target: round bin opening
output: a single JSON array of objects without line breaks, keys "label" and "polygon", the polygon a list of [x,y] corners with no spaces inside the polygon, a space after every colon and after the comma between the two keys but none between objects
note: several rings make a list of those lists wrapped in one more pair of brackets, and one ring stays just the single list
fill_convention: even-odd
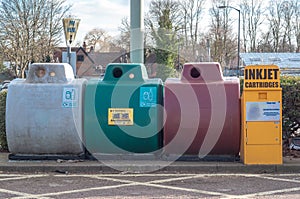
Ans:
[{"label": "round bin opening", "polygon": [[120,78],[122,76],[123,72],[121,68],[114,68],[113,71],[113,76],[116,78]]},{"label": "round bin opening", "polygon": [[192,78],[197,78],[201,76],[199,75],[201,75],[199,70],[198,69],[194,67],[195,68],[192,68],[190,73]]},{"label": "round bin opening", "polygon": [[45,68],[40,67],[38,68],[37,68],[36,72],[35,72],[37,77],[40,78],[44,77],[46,73],[46,72]]}]

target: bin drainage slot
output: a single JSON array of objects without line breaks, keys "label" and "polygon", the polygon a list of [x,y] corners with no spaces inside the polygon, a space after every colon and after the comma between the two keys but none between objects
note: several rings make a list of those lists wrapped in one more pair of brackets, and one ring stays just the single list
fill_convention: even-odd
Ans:
[{"label": "bin drainage slot", "polygon": [[123,74],[123,72],[121,68],[114,68],[113,71],[113,76],[116,78],[120,78]]},{"label": "bin drainage slot", "polygon": [[46,72],[45,68],[39,67],[38,67],[36,71],[36,76],[39,78],[41,78],[45,76]]},{"label": "bin drainage slot", "polygon": [[194,66],[191,70],[190,74],[192,78],[199,78],[201,74],[200,75],[200,71],[196,68]]}]

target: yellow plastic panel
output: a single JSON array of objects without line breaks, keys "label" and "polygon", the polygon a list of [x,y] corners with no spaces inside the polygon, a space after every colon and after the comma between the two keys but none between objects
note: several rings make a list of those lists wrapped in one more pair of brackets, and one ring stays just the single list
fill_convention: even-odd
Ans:
[{"label": "yellow plastic panel", "polygon": [[281,89],[277,89],[279,90],[273,90],[263,91],[258,91],[250,90],[244,91],[244,97],[246,101],[277,101],[281,100]]},{"label": "yellow plastic panel", "polygon": [[280,144],[281,142],[280,127],[279,122],[247,122],[246,125],[246,144],[250,145],[253,144],[262,144],[266,145],[271,144]]},{"label": "yellow plastic panel", "polygon": [[248,144],[247,149],[245,152],[244,158],[243,160],[244,164],[282,164],[282,148],[277,145],[249,145]]}]

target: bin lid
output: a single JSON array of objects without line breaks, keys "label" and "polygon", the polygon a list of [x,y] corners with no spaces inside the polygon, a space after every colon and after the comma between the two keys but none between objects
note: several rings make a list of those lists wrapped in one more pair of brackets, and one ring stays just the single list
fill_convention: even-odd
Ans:
[{"label": "bin lid", "polygon": [[145,64],[135,63],[114,63],[107,65],[105,75],[103,79],[103,81],[125,81],[132,82],[143,81],[147,79],[148,79],[146,68],[144,65]]},{"label": "bin lid", "polygon": [[181,77],[181,81],[185,81],[198,83],[202,83],[215,82],[224,81],[224,80],[220,64],[216,62],[201,62],[197,63],[188,63],[184,64],[184,65]]},{"label": "bin lid", "polygon": [[25,83],[65,83],[73,80],[74,79],[74,75],[72,67],[69,64],[65,63],[35,63],[31,65],[29,69],[28,76],[26,79]]}]

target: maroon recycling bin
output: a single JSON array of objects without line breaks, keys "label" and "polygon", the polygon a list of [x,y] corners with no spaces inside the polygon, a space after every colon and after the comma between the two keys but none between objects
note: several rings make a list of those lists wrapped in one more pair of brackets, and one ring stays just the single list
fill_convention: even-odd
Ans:
[{"label": "maroon recycling bin", "polygon": [[168,78],[165,83],[165,99],[164,103],[165,107],[164,144],[164,154],[198,155],[203,157],[207,155],[229,155],[235,156],[239,154],[240,140],[240,92],[239,79],[235,77],[223,77],[220,65],[219,63],[211,62],[207,63],[189,63],[185,64],[180,79],[176,78]]}]

